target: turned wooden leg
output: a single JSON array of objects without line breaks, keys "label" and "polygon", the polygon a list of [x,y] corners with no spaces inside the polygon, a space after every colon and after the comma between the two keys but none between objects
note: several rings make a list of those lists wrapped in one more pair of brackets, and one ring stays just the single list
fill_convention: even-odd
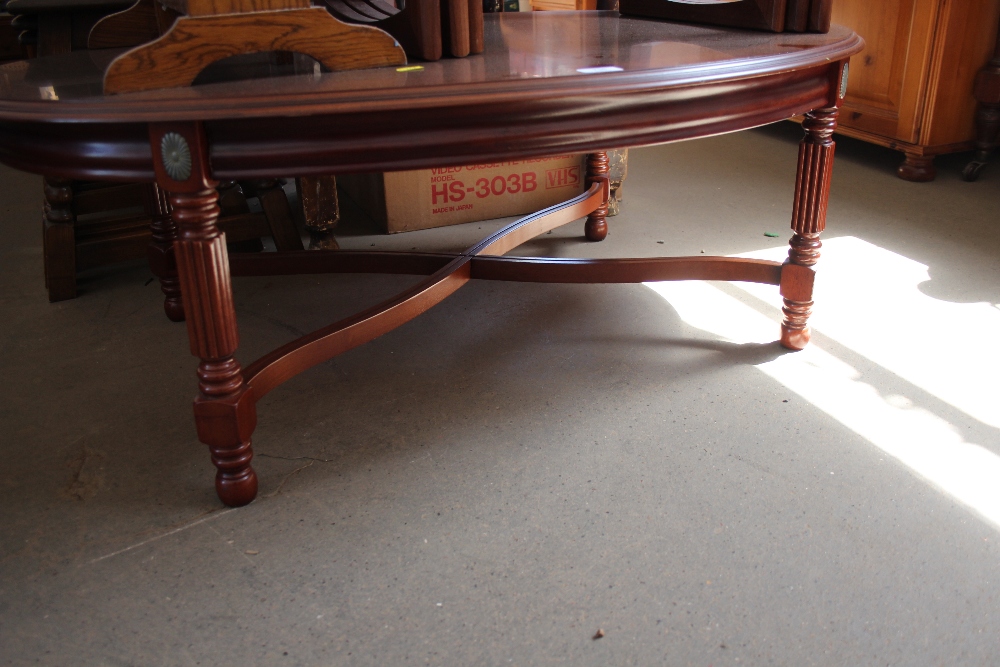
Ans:
[{"label": "turned wooden leg", "polygon": [[919,155],[911,153],[905,153],[905,157],[903,163],[898,167],[897,172],[898,176],[904,180],[915,182],[928,182],[933,181],[936,177],[936,169],[934,163],[934,156]]},{"label": "turned wooden leg", "polygon": [[587,173],[586,182],[588,187],[597,182],[603,182],[605,186],[605,198],[603,204],[588,216],[585,226],[585,235],[588,240],[597,242],[605,239],[608,233],[608,229],[606,219],[608,212],[609,178],[609,160],[606,152],[598,152],[587,155]]},{"label": "turned wooden leg", "polygon": [[988,160],[991,153],[997,145],[998,134],[1000,134],[1000,33],[998,35],[993,58],[977,75],[974,88],[974,95],[979,103],[976,114],[976,157],[963,169],[963,178],[968,181],[976,181]]},{"label": "turned wooden leg", "polygon": [[72,184],[70,180],[45,177],[43,184],[44,199],[43,210],[43,254],[45,281],[50,302],[72,299],[77,296],[76,283],[75,239]]},{"label": "turned wooden leg", "polygon": [[628,148],[607,151],[609,163],[609,175],[610,187],[607,217],[616,217],[620,212],[623,191],[622,190],[624,181],[627,177],[628,159]]},{"label": "turned wooden leg", "polygon": [[[220,183],[217,189],[219,193],[219,204],[221,211],[220,215],[223,219],[229,216],[250,216],[251,212],[241,184],[233,180]],[[227,236],[227,248],[230,253],[263,252],[264,248],[263,240],[259,237],[255,237],[238,241],[228,240]]]},{"label": "turned wooden leg", "polygon": [[813,268],[820,256],[821,243],[819,238],[825,224],[835,145],[831,137],[837,125],[838,108],[824,108],[806,114],[803,123],[805,136],[800,144],[791,227],[793,231],[788,258],[782,270],[780,290],[784,300],[781,345],[792,350],[802,350],[810,341],[810,331],[807,322],[811,313],[814,272]]},{"label": "turned wooden leg", "polygon": [[989,159],[990,155],[997,145],[997,139],[1000,132],[1000,105],[994,105],[980,104],[976,116],[977,137],[976,142],[977,152],[975,158],[966,165],[962,173],[963,179],[970,182],[977,181]]},{"label": "turned wooden leg", "polygon": [[254,183],[259,201],[270,226],[276,249],[280,251],[303,249],[302,243],[292,217],[291,210],[280,181],[273,179],[255,181]]},{"label": "turned wooden leg", "polygon": [[178,234],[174,246],[181,291],[184,296],[186,318],[191,350],[200,360],[198,372],[200,394],[193,405],[199,439],[210,447],[213,463],[217,469],[216,488],[219,498],[228,506],[240,506],[251,502],[257,494],[257,478],[252,466],[251,434],[256,424],[254,397],[245,386],[240,365],[233,357],[239,343],[233,303],[225,236],[218,228],[218,193],[209,175],[207,144],[202,126],[197,124],[166,124],[150,126],[150,132],[158,183],[167,192]]},{"label": "turned wooden leg", "polygon": [[152,238],[147,250],[147,255],[150,268],[159,281],[161,290],[164,295],[164,310],[169,320],[176,322],[184,321],[185,317],[174,249],[174,245],[177,235],[176,226],[172,218],[167,195],[159,186],[152,184],[146,190],[146,206],[151,218],[150,226]]},{"label": "turned wooden leg", "polygon": [[305,220],[305,226],[310,236],[309,249],[338,250],[339,246],[333,232],[340,220],[339,203],[336,186],[336,178],[332,176],[319,176],[317,177],[301,177],[295,180]]}]

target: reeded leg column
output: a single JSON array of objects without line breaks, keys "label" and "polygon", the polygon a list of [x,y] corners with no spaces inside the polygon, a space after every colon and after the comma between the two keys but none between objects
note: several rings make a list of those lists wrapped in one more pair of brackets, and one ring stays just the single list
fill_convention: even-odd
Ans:
[{"label": "reeded leg column", "polygon": [[216,491],[226,505],[239,506],[251,502],[257,494],[257,478],[252,466],[251,434],[257,422],[253,396],[245,387],[241,367],[234,357],[238,341],[225,238],[216,225],[219,212],[217,190],[209,175],[206,138],[200,124],[165,123],[150,126],[150,134],[159,185],[167,191],[177,232],[175,255],[192,353],[200,359],[198,374],[200,394],[193,405],[199,439],[209,446],[216,471]]},{"label": "reeded leg column", "polygon": [[585,226],[585,235],[588,240],[597,242],[605,239],[608,233],[606,218],[608,213],[609,177],[609,160],[606,152],[598,152],[587,155],[587,172],[586,183],[588,188],[596,182],[603,182],[605,186],[605,196],[603,204],[588,216]]},{"label": "reeded leg column", "polygon": [[807,323],[813,304],[814,267],[820,256],[821,242],[819,237],[825,226],[827,208],[835,146],[832,135],[836,127],[838,109],[830,107],[807,113],[803,122],[805,136],[800,144],[791,227],[794,233],[791,240],[788,259],[782,270],[780,290],[784,300],[781,345],[792,350],[802,350],[810,341],[810,330]]},{"label": "reeded leg column", "polygon": [[167,195],[159,186],[153,184],[146,190],[147,205],[151,218],[150,226],[152,238],[147,250],[147,256],[151,272],[158,278],[164,298],[164,309],[167,316],[171,321],[182,322],[185,318],[174,249],[174,243],[177,237],[177,228],[172,218]]}]

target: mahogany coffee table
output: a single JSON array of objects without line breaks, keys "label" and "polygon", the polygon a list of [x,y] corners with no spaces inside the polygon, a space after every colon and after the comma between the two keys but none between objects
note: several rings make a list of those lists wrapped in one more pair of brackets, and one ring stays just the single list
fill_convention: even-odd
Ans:
[{"label": "mahogany coffee table", "polygon": [[[484,54],[423,64],[421,70],[388,68],[280,77],[106,96],[101,93],[101,74],[115,53],[79,52],[0,66],[0,161],[17,168],[47,175],[47,220],[58,225],[61,200],[57,179],[155,181],[160,198],[158,270],[171,314],[186,316],[191,352],[200,359],[195,415],[199,438],[211,449],[219,498],[229,506],[253,501],[258,481],[251,465],[256,400],[300,372],[389,331],[432,307],[470,280],[587,283],[625,283],[685,279],[738,280],[778,285],[784,301],[781,343],[798,350],[808,343],[814,269],[824,226],[833,158],[837,105],[845,93],[848,58],[863,47],[860,37],[840,26],[823,35],[753,33],[620,17],[614,12],[541,12],[488,15]],[[589,152],[586,193],[515,222],[462,253],[310,251],[227,256],[225,240],[217,227],[217,181],[439,167]],[[805,115],[795,189],[789,257],[785,263],[709,256],[598,260],[506,257],[506,253],[534,236],[586,216],[586,237],[598,241],[607,234],[607,149],[685,140],[748,128]],[[337,272],[401,273],[427,276],[415,286],[373,308],[292,341],[244,367],[235,358],[239,339],[229,276]]]}]

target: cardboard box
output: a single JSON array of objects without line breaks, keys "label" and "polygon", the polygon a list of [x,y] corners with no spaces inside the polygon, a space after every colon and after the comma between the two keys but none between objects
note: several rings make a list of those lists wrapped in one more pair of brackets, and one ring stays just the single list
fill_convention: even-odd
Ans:
[{"label": "cardboard box", "polygon": [[565,156],[479,165],[377,174],[338,176],[338,187],[369,216],[385,225],[388,233],[394,233],[532,213],[576,196],[585,190],[585,155]]}]

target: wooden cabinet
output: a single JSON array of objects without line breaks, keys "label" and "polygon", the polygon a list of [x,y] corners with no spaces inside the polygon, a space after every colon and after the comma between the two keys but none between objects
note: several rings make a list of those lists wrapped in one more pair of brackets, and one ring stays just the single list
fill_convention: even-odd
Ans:
[{"label": "wooden cabinet", "polygon": [[531,0],[532,9],[541,11],[550,10],[593,10],[598,9],[598,4],[597,0]]},{"label": "wooden cabinet", "polygon": [[990,59],[996,42],[1000,0],[835,0],[832,22],[851,27],[866,40],[866,50],[852,58],[847,96],[842,106],[839,133],[903,151],[905,159],[899,168],[900,177],[918,182],[935,178],[934,155],[971,149],[975,143],[976,100],[973,93],[976,74]]}]

